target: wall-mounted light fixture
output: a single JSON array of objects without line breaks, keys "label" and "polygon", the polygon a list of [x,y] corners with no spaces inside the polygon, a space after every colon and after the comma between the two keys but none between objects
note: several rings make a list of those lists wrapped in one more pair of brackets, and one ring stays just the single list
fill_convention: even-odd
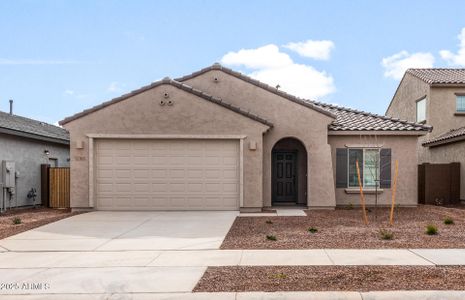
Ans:
[{"label": "wall-mounted light fixture", "polygon": [[46,149],[45,148],[44,153],[46,156],[50,155],[50,154],[49,150]]}]

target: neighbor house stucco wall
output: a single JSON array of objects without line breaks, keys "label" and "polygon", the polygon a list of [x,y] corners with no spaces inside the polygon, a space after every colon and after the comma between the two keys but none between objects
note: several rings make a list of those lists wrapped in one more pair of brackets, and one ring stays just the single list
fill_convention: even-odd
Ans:
[{"label": "neighbor house stucco wall", "polygon": [[[399,167],[398,172],[396,199],[396,204],[409,206],[417,204],[417,155],[416,151],[417,143],[417,136],[380,135],[360,136],[355,134],[353,135],[333,135],[329,136],[329,142],[331,146],[334,178],[336,173],[336,149],[351,146],[363,147],[377,145],[387,148],[391,148],[391,178],[394,179],[395,160],[398,160]],[[335,188],[337,183],[333,180],[333,186],[336,191],[336,201],[337,205],[357,205],[361,202],[359,193],[347,193],[345,188]],[[390,188],[385,188],[378,196],[378,205],[387,205],[391,204],[392,184]],[[367,205],[373,205],[375,202],[375,194],[366,194],[365,196]]]},{"label": "neighbor house stucco wall", "polygon": [[430,148],[421,146],[423,142],[430,140],[451,130],[465,126],[465,115],[456,114],[456,94],[461,94],[465,93],[465,86],[439,85],[430,85],[414,76],[407,73],[401,82],[389,108],[386,113],[389,116],[414,121],[416,117],[416,111],[415,102],[423,96],[427,96],[426,124],[432,126],[432,131],[418,138],[417,148],[418,158],[418,164],[427,163],[440,163],[461,162],[461,198],[465,200],[465,176],[463,176],[465,155],[463,143],[461,143]]},{"label": "neighbor house stucco wall", "polygon": [[446,132],[452,129],[456,129],[465,126],[465,114],[456,114],[456,93],[465,94],[465,87],[440,87],[432,86],[430,94],[431,99],[430,110],[431,110],[430,117],[428,124],[433,126],[433,131],[428,135],[427,139],[433,138]]},{"label": "neighbor house stucco wall", "polygon": [[[49,158],[57,158],[58,166],[63,167],[69,166],[68,157],[69,159],[69,146],[36,140],[4,134],[0,134],[0,162],[6,160],[15,162],[15,168],[19,175],[17,179],[16,198],[11,205],[23,206],[32,205],[33,201],[26,196],[31,188],[37,189],[36,205],[42,203],[41,194],[41,179],[40,164],[49,164]],[[43,152],[46,150],[50,151],[48,156]],[[17,205],[15,202],[17,199]]]},{"label": "neighbor house stucco wall", "polygon": [[247,110],[251,111],[272,122],[274,126],[263,138],[263,181],[262,190],[264,206],[272,206],[271,199],[272,150],[274,145],[283,138],[289,137],[296,138],[304,144],[307,151],[307,163],[308,167],[307,186],[308,200],[306,204],[310,207],[335,207],[335,199],[332,168],[331,151],[327,138],[328,126],[334,119],[327,115],[289,100],[243,80],[219,70],[212,70],[186,80],[184,83],[221,98],[228,102]]},{"label": "neighbor house stucco wall", "polygon": [[393,98],[386,112],[387,116],[415,122],[416,120],[416,101],[424,97],[427,97],[426,119],[429,120],[430,112],[429,106],[430,102],[430,92],[429,85],[416,77],[408,73],[406,73],[399,85]]},{"label": "neighbor house stucco wall", "polygon": [[[261,185],[262,179],[262,141],[263,135],[269,127],[230,110],[168,84],[163,84],[101,109],[65,124],[64,127],[69,130],[71,141],[71,207],[76,208],[86,208],[90,206],[89,201],[89,139],[86,135],[93,134],[134,135],[244,135],[243,151],[244,207],[249,208],[259,208],[263,206]],[[169,94],[169,100],[174,101],[172,106],[158,104],[163,100],[166,101],[164,94]],[[258,145],[256,151],[249,150],[249,142],[254,142]],[[76,144],[83,142],[83,149],[77,149]]]}]

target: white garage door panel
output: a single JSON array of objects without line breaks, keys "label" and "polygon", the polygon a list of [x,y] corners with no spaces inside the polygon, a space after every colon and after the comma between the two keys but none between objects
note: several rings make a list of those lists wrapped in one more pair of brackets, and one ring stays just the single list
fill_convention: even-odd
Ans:
[{"label": "white garage door panel", "polygon": [[232,140],[96,140],[96,151],[95,174],[96,182],[95,189],[98,209],[117,210],[207,210],[237,210],[239,206],[239,142]]}]

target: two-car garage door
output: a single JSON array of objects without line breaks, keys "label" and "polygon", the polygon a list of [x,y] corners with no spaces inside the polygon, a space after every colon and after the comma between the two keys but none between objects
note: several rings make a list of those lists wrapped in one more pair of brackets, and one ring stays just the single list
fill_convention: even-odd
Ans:
[{"label": "two-car garage door", "polygon": [[95,142],[95,194],[97,208],[103,210],[237,210],[239,206],[239,140],[146,140],[102,139]]}]

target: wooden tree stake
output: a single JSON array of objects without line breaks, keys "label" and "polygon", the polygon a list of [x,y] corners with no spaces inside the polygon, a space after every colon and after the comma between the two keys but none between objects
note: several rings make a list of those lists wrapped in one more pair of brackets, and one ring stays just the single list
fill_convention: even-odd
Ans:
[{"label": "wooden tree stake", "polygon": [[393,225],[394,212],[395,204],[396,190],[397,186],[398,168],[398,160],[396,160],[395,163],[395,171],[393,187],[392,194],[392,203],[390,213],[390,225]]},{"label": "wooden tree stake", "polygon": [[368,219],[366,211],[365,203],[365,199],[363,191],[363,186],[361,181],[360,170],[358,160],[356,160],[356,165],[358,180],[360,191],[360,199],[363,213],[363,217],[365,225],[368,225]]}]

